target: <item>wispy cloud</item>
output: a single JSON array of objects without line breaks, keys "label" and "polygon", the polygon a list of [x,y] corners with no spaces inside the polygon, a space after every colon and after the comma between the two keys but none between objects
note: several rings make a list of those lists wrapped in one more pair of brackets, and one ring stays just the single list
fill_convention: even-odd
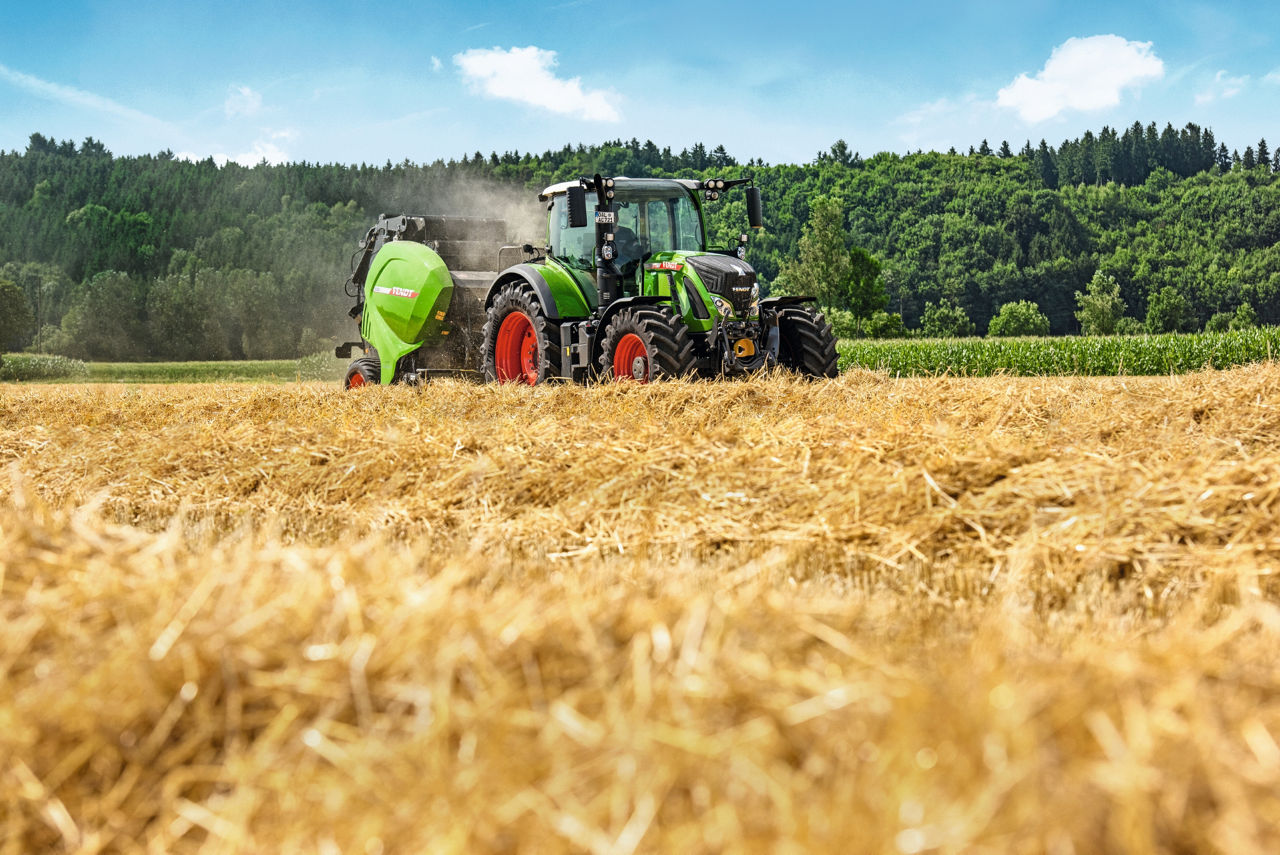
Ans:
[{"label": "wispy cloud", "polygon": [[993,130],[1001,125],[1002,116],[995,102],[972,93],[954,98],[943,98],[923,104],[897,117],[892,124],[899,129],[898,139],[910,150],[921,149],[944,150],[958,140],[977,140],[987,136],[994,144]]},{"label": "wispy cloud", "polygon": [[1206,88],[1195,96],[1195,104],[1199,106],[1221,100],[1232,98],[1240,93],[1249,81],[1249,74],[1236,77],[1231,76],[1224,70],[1219,70]]},{"label": "wispy cloud", "polygon": [[471,88],[489,97],[518,102],[549,110],[556,113],[593,121],[617,122],[622,118],[614,103],[618,100],[616,93],[604,90],[583,90],[580,78],[561,79],[553,72],[558,64],[556,52],[530,46],[505,50],[498,48],[469,50],[454,56],[453,61]]},{"label": "wispy cloud", "polygon": [[72,87],[47,81],[9,68],[0,63],[0,79],[36,96],[77,108],[105,114],[129,121],[167,127],[167,123],[146,113],[99,95]]},{"label": "wispy cloud", "polygon": [[1280,68],[1277,68],[1262,78],[1263,82],[1280,85]]},{"label": "wispy cloud", "polygon": [[431,70],[434,72],[439,72],[442,68],[442,64],[441,60],[434,55],[430,57]]},{"label": "wispy cloud", "polygon": [[1135,88],[1164,77],[1164,64],[1153,52],[1151,42],[1129,41],[1117,35],[1098,35],[1084,38],[1071,38],[1054,49],[1044,68],[1033,77],[1023,74],[998,92],[997,102],[1000,106],[1016,110],[1024,121],[1037,122],[1052,118],[1068,110],[1084,111],[1101,109],[1119,105],[1123,90]]},{"label": "wispy cloud", "polygon": [[227,118],[248,117],[255,115],[261,111],[262,105],[262,95],[247,86],[232,86],[227,98],[224,103],[224,111]]}]

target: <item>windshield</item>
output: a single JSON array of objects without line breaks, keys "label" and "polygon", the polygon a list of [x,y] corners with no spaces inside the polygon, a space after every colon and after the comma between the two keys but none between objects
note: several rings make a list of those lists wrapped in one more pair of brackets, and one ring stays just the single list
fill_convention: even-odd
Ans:
[{"label": "windshield", "polygon": [[704,248],[701,224],[697,209],[690,195],[683,187],[669,187],[657,188],[622,188],[613,206],[618,215],[617,235],[620,246],[628,236],[626,230],[632,233],[646,256],[653,253],[678,250],[700,251]]},{"label": "windshield", "polygon": [[[654,253],[675,250],[702,251],[704,247],[702,226],[697,207],[689,192],[679,185],[665,184],[656,187],[630,186],[619,182],[616,198],[611,206],[618,216],[615,232],[620,265],[635,261]],[[550,207],[549,240],[552,255],[574,268],[585,270],[593,269],[594,225],[569,229],[568,221],[567,196],[556,196]]]}]

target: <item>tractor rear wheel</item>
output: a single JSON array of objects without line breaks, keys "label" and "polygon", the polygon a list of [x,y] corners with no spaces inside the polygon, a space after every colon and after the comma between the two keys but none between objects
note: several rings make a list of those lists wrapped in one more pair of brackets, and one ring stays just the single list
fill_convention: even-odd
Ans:
[{"label": "tractor rear wheel", "polygon": [[559,329],[544,313],[532,286],[521,281],[506,284],[498,293],[488,311],[482,334],[483,371],[488,381],[523,383],[534,386],[555,376],[559,352]]},{"label": "tractor rear wheel", "polygon": [[377,359],[370,357],[363,357],[353,361],[348,367],[344,382],[344,389],[359,388],[370,385],[379,385],[381,378],[381,366]]},{"label": "tractor rear wheel", "polygon": [[833,378],[837,376],[837,356],[835,339],[832,327],[817,308],[800,305],[785,307],[778,312],[779,340],[778,362],[784,367],[806,376]]},{"label": "tractor rear wheel", "polygon": [[683,377],[693,373],[695,366],[694,348],[686,326],[666,306],[640,305],[621,310],[609,323],[603,336],[599,361],[602,379],[633,379],[643,383],[658,379]]}]

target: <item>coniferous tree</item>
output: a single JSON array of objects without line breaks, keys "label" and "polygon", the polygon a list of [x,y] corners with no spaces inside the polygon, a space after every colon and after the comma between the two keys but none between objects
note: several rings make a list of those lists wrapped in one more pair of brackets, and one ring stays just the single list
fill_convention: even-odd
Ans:
[{"label": "coniferous tree", "polygon": [[1234,162],[1226,147],[1225,143],[1220,143],[1216,152],[1216,165],[1220,171],[1225,172],[1230,170]]},{"label": "coniferous tree", "polygon": [[1046,188],[1057,189],[1059,177],[1052,150],[1047,145],[1046,141],[1041,139],[1036,155],[1036,167],[1043,183]]}]

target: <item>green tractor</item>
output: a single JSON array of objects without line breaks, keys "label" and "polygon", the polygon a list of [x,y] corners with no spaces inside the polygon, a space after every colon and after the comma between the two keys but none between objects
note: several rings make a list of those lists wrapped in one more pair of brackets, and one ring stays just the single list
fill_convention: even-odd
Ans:
[{"label": "green tractor", "polygon": [[[368,233],[347,287],[362,339],[336,348],[341,359],[360,353],[347,369],[346,388],[375,383],[420,383],[436,373],[473,372],[490,381],[536,384],[553,380],[628,379],[644,382],[665,378],[738,374],[778,366],[812,377],[835,377],[837,357],[832,329],[809,297],[761,297],[755,271],[745,262],[746,232],[732,249],[708,248],[701,206],[751,179],[709,180],[605,178],[599,175],[550,186],[538,196],[549,212],[547,246],[505,245],[504,221],[472,218],[382,215]],[[761,200],[758,187],[745,187],[749,226],[762,227]],[[515,251],[520,262],[504,267],[503,259]]]}]

